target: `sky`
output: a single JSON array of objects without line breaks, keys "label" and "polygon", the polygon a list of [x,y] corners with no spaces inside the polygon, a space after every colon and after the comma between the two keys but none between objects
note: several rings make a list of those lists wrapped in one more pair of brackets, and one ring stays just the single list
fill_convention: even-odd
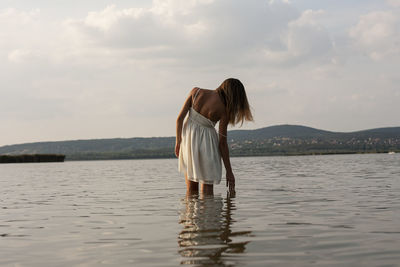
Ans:
[{"label": "sky", "polygon": [[1,0],[0,5],[0,146],[28,142],[127,137],[175,136],[175,121],[185,99],[193,87],[216,89],[224,79],[231,77],[240,79],[245,86],[255,121],[244,124],[243,129],[253,129],[281,124],[296,124],[334,131],[354,131],[379,127],[400,126],[400,76],[397,69],[400,64],[400,0],[153,0],[84,0]]}]

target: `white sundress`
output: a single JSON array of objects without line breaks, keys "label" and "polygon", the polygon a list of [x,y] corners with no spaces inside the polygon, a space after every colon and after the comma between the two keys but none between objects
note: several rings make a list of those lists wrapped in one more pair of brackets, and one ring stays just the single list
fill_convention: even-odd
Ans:
[{"label": "white sundress", "polygon": [[[219,145],[219,140],[218,135],[215,129],[215,123],[204,116],[191,107],[182,129],[182,139],[179,154],[179,172],[186,173],[189,180],[206,184],[219,184],[221,180],[222,170],[221,158],[218,143]],[[199,88],[194,97],[193,104],[200,89]]]}]

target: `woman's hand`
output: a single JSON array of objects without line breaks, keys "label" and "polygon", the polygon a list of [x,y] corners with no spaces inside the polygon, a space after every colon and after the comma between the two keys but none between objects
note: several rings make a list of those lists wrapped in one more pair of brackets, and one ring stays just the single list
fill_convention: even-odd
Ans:
[{"label": "woman's hand", "polygon": [[233,174],[233,172],[228,172],[226,175],[226,185],[229,189],[229,192],[234,193],[235,191],[235,178]]},{"label": "woman's hand", "polygon": [[176,142],[175,149],[175,154],[177,158],[179,158],[180,144],[180,142]]}]

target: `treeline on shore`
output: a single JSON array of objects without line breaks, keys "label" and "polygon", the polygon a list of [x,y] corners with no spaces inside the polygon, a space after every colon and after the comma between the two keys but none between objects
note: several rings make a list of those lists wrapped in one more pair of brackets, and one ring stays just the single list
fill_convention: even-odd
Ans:
[{"label": "treeline on shore", "polygon": [[[347,154],[362,153],[377,153],[400,152],[400,127],[387,127],[346,133],[340,132],[332,132],[299,125],[277,125],[253,130],[234,130],[228,132],[228,142],[231,156],[279,156],[302,155]],[[0,155],[43,154],[57,154],[66,155],[65,160],[93,160],[126,159],[171,158],[175,157],[174,153],[175,137],[136,137],[130,138],[96,139],[30,143],[0,146]],[[25,159],[17,162],[29,162]],[[32,160],[30,162],[39,162]]]},{"label": "treeline on shore", "polygon": [[21,155],[0,155],[0,163],[29,163],[48,162],[63,162],[65,159],[65,155],[57,154],[23,154]]},{"label": "treeline on shore", "polygon": [[233,156],[279,156],[302,155],[319,155],[342,154],[362,154],[379,153],[400,152],[400,145],[371,145],[367,146],[363,144],[355,145],[343,145],[321,144],[300,145],[288,144],[284,144],[277,146],[267,145],[265,144],[261,146],[256,143],[247,144],[243,143],[240,148],[231,149],[230,153]]},{"label": "treeline on shore", "polygon": [[[231,150],[229,154],[233,157],[269,156],[291,156],[314,155],[323,155],[346,154],[360,154],[383,153],[394,152],[399,153],[400,149],[396,150],[348,150],[337,150],[329,149],[325,150],[317,149],[302,150],[284,149],[269,150],[253,148],[254,149],[249,149]],[[67,155],[66,159],[67,161],[86,160],[109,160],[132,159],[151,159],[174,158],[176,157],[172,149],[163,151],[162,153],[154,151],[142,151],[139,153],[136,151],[119,153],[115,152],[93,153],[84,153]]]},{"label": "treeline on shore", "polygon": [[169,158],[174,158],[174,153],[172,148],[162,148],[164,149],[152,150],[138,150],[127,152],[96,152],[78,153],[74,153],[66,155],[66,160],[72,160],[70,161],[81,160],[108,160],[131,159],[146,159]]}]

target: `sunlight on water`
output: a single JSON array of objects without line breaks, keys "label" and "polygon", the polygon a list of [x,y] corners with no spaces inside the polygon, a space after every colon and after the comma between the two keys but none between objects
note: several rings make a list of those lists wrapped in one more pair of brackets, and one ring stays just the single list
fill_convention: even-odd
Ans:
[{"label": "sunlight on water", "polygon": [[214,196],[185,195],[184,177],[177,172],[177,159],[152,160],[99,161],[28,164],[0,164],[0,266],[70,266],[74,265],[95,266],[103,265],[114,266],[310,266],[397,266],[400,260],[400,155],[348,155],[326,156],[232,158],[237,184],[237,197],[226,195],[225,184],[217,185]]}]

